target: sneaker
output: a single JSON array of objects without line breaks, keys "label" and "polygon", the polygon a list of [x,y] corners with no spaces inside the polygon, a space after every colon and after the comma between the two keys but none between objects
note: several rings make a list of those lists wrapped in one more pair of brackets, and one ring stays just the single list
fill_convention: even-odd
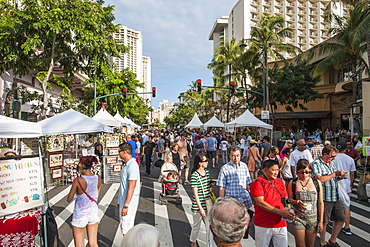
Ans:
[{"label": "sneaker", "polygon": [[327,243],[327,246],[330,247],[340,247],[340,246],[337,242],[333,243],[329,240]]},{"label": "sneaker", "polygon": [[351,236],[352,234],[351,230],[349,229],[351,228],[342,228],[342,232],[346,234],[347,235]]}]

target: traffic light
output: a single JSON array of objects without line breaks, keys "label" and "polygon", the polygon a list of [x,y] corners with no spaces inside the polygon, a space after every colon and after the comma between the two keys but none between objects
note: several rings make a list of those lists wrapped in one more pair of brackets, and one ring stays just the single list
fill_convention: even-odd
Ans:
[{"label": "traffic light", "polygon": [[122,94],[124,98],[127,98],[127,88],[122,88]]},{"label": "traffic light", "polygon": [[230,87],[230,91],[232,95],[233,94],[235,93],[235,82],[231,82],[229,83]]},{"label": "traffic light", "polygon": [[202,83],[201,79],[198,79],[196,80],[197,84],[197,90],[198,94],[200,94],[202,89]]},{"label": "traffic light", "polygon": [[152,96],[153,98],[156,97],[156,87],[152,87]]}]

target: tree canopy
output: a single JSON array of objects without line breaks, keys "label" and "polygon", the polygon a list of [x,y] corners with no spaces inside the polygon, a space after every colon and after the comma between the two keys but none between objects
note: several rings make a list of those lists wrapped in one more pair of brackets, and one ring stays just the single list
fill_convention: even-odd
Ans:
[{"label": "tree canopy", "polygon": [[[11,1],[0,0],[0,73],[12,69],[15,76],[22,76],[28,74],[35,76],[40,81],[43,92],[43,107],[41,115],[45,118],[48,101],[49,83],[53,78],[53,82],[61,86],[69,94],[75,71],[102,81],[107,76],[105,72],[112,73],[106,68],[112,68],[111,56],[119,57],[121,52],[125,52],[128,48],[120,44],[117,40],[113,39],[113,32],[117,31],[117,26],[113,23],[114,17],[113,12],[114,6],[103,7],[103,1],[66,0],[23,0],[19,8],[13,5]],[[61,67],[64,75],[62,80],[58,79],[52,69]]]}]

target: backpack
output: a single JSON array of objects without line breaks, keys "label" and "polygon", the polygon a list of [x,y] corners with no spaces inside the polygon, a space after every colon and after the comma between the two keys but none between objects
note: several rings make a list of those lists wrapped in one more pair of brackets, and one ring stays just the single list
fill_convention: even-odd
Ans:
[{"label": "backpack", "polygon": [[[295,193],[296,189],[296,185],[298,178],[294,178],[292,181],[292,185],[293,199],[296,200]],[[316,178],[312,177],[313,182],[317,192],[319,194],[320,191],[319,182]]]},{"label": "backpack", "polygon": [[197,140],[199,141],[196,141],[196,149],[202,149],[203,147],[203,142],[201,140]]}]

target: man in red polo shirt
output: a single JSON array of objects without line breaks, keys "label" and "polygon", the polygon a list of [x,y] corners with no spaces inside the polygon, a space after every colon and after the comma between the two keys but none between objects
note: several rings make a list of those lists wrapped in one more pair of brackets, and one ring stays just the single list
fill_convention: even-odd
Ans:
[{"label": "man in red polo shirt", "polygon": [[288,246],[287,223],[281,220],[282,217],[291,219],[294,218],[294,212],[290,212],[284,209],[284,205],[281,199],[288,197],[284,182],[280,179],[277,178],[279,171],[279,165],[277,161],[273,160],[267,160],[263,162],[263,175],[254,180],[250,187],[250,193],[254,199],[255,213],[254,223],[255,225],[255,244],[259,247],[268,247],[271,239],[273,240],[273,246]]}]

